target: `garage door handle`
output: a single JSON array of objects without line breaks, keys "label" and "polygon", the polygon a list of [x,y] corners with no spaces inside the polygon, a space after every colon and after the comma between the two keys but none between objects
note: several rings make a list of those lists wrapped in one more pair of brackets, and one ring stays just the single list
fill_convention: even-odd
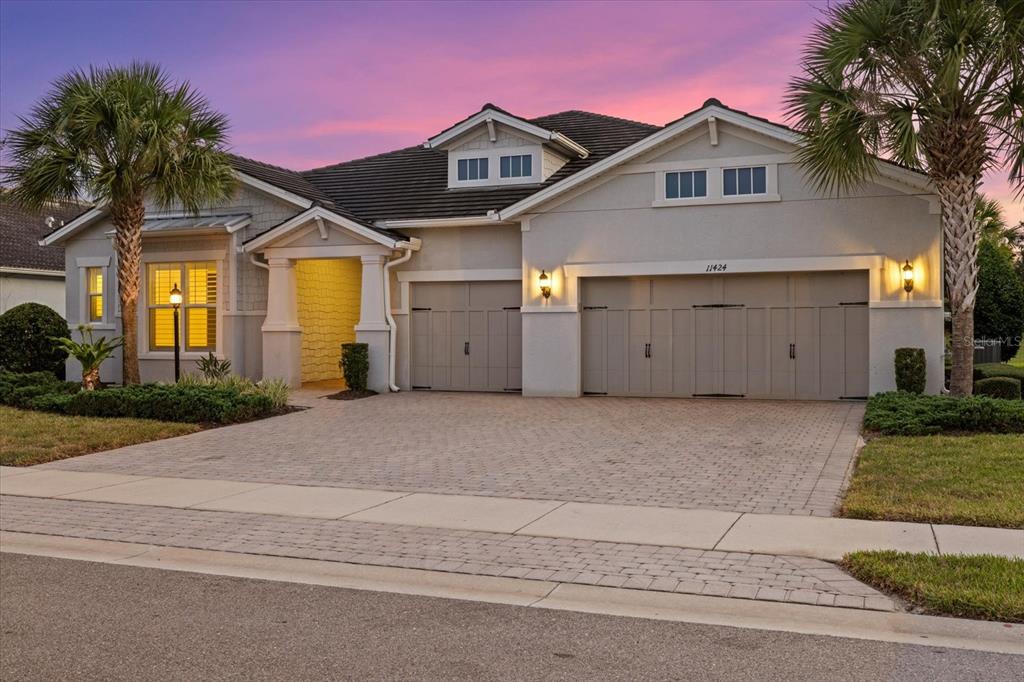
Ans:
[{"label": "garage door handle", "polygon": [[652,344],[649,343],[645,344],[645,358],[651,358],[651,345]]},{"label": "garage door handle", "polygon": [[470,353],[470,344],[467,340],[464,344],[464,354],[468,356]]},{"label": "garage door handle", "polygon": [[789,355],[790,359],[796,359],[796,354],[795,345],[796,344],[793,343],[789,344]]}]

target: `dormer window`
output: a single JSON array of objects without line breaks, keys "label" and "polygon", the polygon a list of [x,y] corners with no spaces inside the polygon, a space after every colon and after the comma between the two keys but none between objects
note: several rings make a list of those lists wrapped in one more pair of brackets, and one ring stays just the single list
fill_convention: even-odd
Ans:
[{"label": "dormer window", "polygon": [[532,154],[525,154],[523,155],[508,155],[500,157],[500,178],[517,178],[526,177],[528,178],[532,176]]},{"label": "dormer window", "polygon": [[488,158],[483,157],[477,158],[467,158],[458,160],[458,181],[467,181],[484,180],[488,179]]}]

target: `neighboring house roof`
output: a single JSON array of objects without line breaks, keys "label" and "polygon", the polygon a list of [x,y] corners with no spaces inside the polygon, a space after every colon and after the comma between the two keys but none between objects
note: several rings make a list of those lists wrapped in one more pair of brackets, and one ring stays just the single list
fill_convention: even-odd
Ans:
[{"label": "neighboring house roof", "polygon": [[449,189],[447,152],[441,149],[426,148],[422,145],[306,171],[301,174],[339,204],[366,221],[403,219],[481,216],[501,209],[556,183],[659,130],[658,126],[582,111],[566,111],[527,120],[530,124],[561,134],[586,148],[589,153],[586,157],[572,159],[543,183],[539,184]]},{"label": "neighboring house roof", "polygon": [[[71,220],[85,208],[77,204],[54,205],[37,212],[26,210],[14,202],[6,192],[0,195],[0,268],[15,268],[28,270],[65,271],[64,249],[58,246],[40,246],[38,240],[52,230]],[[52,228],[46,224],[46,219],[51,216],[55,219]]]}]

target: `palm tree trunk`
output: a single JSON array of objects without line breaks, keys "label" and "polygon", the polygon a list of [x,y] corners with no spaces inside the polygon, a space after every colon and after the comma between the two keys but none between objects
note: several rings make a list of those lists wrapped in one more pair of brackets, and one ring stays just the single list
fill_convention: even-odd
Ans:
[{"label": "palm tree trunk", "polygon": [[962,173],[935,183],[941,206],[945,245],[945,281],[952,317],[952,334],[951,343],[953,360],[949,391],[954,395],[963,396],[970,395],[973,390],[974,307],[978,284],[977,252],[978,248],[978,232],[974,217],[977,195],[977,177]]},{"label": "palm tree trunk", "polygon": [[145,211],[143,195],[138,194],[111,204],[111,218],[116,228],[115,241],[115,249],[117,256],[117,271],[119,295],[124,342],[122,351],[123,357],[123,375],[125,384],[140,384],[140,376],[138,356],[138,323],[137,306],[140,287],[142,239],[141,234]]}]

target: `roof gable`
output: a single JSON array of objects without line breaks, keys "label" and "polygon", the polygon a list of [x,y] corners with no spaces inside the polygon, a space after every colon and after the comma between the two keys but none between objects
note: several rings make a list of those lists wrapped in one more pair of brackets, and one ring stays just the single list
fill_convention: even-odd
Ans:
[{"label": "roof gable", "polygon": [[479,112],[457,123],[431,138],[423,146],[428,149],[445,149],[457,142],[460,138],[486,126],[493,139],[495,124],[501,124],[539,141],[558,147],[572,156],[586,158],[590,151],[569,137],[556,130],[551,130],[530,121],[514,115],[489,103],[483,106]]}]

